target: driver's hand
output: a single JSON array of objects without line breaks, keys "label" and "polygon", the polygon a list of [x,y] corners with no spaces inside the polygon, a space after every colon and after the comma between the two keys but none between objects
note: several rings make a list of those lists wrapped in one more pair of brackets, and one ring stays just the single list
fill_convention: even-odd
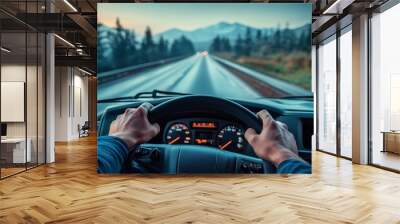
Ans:
[{"label": "driver's hand", "polygon": [[300,159],[297,153],[297,149],[296,142],[293,135],[288,131],[286,124],[274,120],[267,110],[263,110],[259,112],[256,115],[262,119],[263,127],[261,134],[257,134],[255,130],[251,128],[247,129],[245,133],[245,138],[253,148],[257,156],[263,159],[272,162],[277,168],[281,162],[290,159]]},{"label": "driver's hand", "polygon": [[137,108],[128,108],[124,113],[120,115],[111,123],[109,131],[109,136],[115,136],[123,140],[127,145],[130,150],[133,146],[138,144],[147,142],[159,133],[160,129],[159,125],[157,123],[151,124],[147,118],[148,112],[153,106],[149,103],[144,103]]}]

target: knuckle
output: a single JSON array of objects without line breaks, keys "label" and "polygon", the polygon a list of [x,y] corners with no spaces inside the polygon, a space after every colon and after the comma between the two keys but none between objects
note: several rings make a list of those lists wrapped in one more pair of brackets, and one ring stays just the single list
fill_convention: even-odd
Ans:
[{"label": "knuckle", "polygon": [[145,109],[145,111],[151,110],[150,109],[154,106],[153,105],[147,102],[143,103],[140,107],[143,107],[141,108]]},{"label": "knuckle", "polygon": [[257,113],[257,115],[262,119],[267,119],[268,118],[267,114],[265,110],[263,110]]},{"label": "knuckle", "polygon": [[132,108],[127,108],[125,111],[124,115],[126,115],[130,113],[134,112]]},{"label": "knuckle", "polygon": [[262,110],[258,112],[261,114],[266,114],[268,112],[264,109],[263,108]]},{"label": "knuckle", "polygon": [[144,109],[141,107],[137,108],[135,111],[135,115],[139,117],[145,116],[144,115]]},{"label": "knuckle", "polygon": [[261,110],[258,114],[263,117],[266,118],[271,118],[271,116],[269,112],[267,110],[263,109],[264,110]]}]

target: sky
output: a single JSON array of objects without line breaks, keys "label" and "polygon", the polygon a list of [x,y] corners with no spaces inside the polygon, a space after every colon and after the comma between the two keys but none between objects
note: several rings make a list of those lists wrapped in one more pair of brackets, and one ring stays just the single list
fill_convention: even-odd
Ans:
[{"label": "sky", "polygon": [[222,22],[232,23],[237,22],[257,28],[273,28],[279,25],[282,27],[288,24],[290,28],[298,27],[311,22],[311,4],[293,3],[194,3],[98,3],[98,23],[102,23],[111,27],[115,27],[116,18],[119,17],[123,27],[133,30],[142,36],[147,25],[151,27],[153,33],[157,34],[172,28],[177,28],[188,31]]}]

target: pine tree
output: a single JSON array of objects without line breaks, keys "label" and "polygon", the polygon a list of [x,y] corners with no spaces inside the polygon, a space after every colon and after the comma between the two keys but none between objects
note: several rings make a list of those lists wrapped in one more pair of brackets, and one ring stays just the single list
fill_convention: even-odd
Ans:
[{"label": "pine tree", "polygon": [[305,46],[306,34],[304,30],[299,37],[298,40],[298,44],[297,42],[296,48],[301,51],[304,51],[305,50]]},{"label": "pine tree", "polygon": [[170,57],[175,57],[179,56],[180,52],[179,42],[176,38],[172,43],[170,51]]},{"label": "pine tree", "polygon": [[120,68],[124,67],[129,66],[135,63],[132,59],[136,53],[136,42],[134,33],[123,28],[122,23],[121,25],[120,21],[118,17],[116,20],[116,27],[115,31],[117,31],[112,35],[111,48],[112,46],[113,63],[113,67],[116,68]]},{"label": "pine tree", "polygon": [[152,34],[150,27],[146,27],[145,34],[142,41],[141,46],[141,52],[144,62],[147,62],[152,61],[157,59],[157,50],[153,39]]},{"label": "pine tree", "polygon": [[272,46],[273,44],[273,48],[275,51],[279,51],[281,48],[281,32],[280,27],[279,25],[275,32],[273,37],[273,41]]},{"label": "pine tree", "polygon": [[193,43],[187,38],[183,35],[180,39],[180,42],[182,50],[182,55],[185,56],[191,55],[195,53],[195,49]]},{"label": "pine tree", "polygon": [[210,50],[212,52],[220,52],[221,50],[222,45],[221,40],[222,39],[218,36],[217,36],[213,39]]},{"label": "pine tree", "polygon": [[246,33],[244,44],[244,48],[243,51],[244,55],[249,56],[251,54],[252,46],[252,38],[251,29],[249,28],[247,28]]},{"label": "pine tree", "polygon": [[146,27],[145,34],[145,36],[143,42],[146,48],[149,49],[153,48],[155,45],[153,40],[152,33],[150,27]]},{"label": "pine tree", "polygon": [[126,58],[127,62],[127,66],[128,66],[139,63],[138,60],[137,50],[136,45],[137,44],[136,37],[135,33],[133,31],[125,30],[126,34],[126,41],[125,39],[126,47],[126,54],[128,55]]},{"label": "pine tree", "polygon": [[296,49],[300,50],[301,51],[309,52],[311,49],[311,34],[310,29],[306,29],[302,31],[302,32],[298,38],[296,45]]},{"label": "pine tree", "polygon": [[223,41],[223,50],[226,52],[230,52],[232,49],[229,38],[224,38]]},{"label": "pine tree", "polygon": [[112,53],[112,49],[110,46],[110,42],[109,38],[112,34],[107,31],[105,26],[103,24],[99,23],[97,28],[98,32],[97,44],[98,48],[97,58],[98,64],[98,68],[99,72],[104,72],[109,70],[112,69],[111,62],[110,64],[110,59],[111,59],[109,54]]},{"label": "pine tree", "polygon": [[259,42],[262,38],[262,31],[258,29],[256,35],[257,42],[258,40]]},{"label": "pine tree", "polygon": [[240,34],[239,34],[236,40],[235,45],[235,55],[238,57],[242,55],[243,51],[243,40]]},{"label": "pine tree", "polygon": [[185,36],[181,36],[180,38],[174,40],[171,47],[170,56],[173,57],[184,56],[188,56],[194,54],[195,50],[193,43],[187,38]]},{"label": "pine tree", "polygon": [[305,50],[306,52],[310,52],[311,51],[311,47],[312,43],[311,44],[312,39],[311,30],[310,24],[309,26],[305,32],[306,32],[305,39]]},{"label": "pine tree", "polygon": [[164,39],[162,35],[159,40],[158,47],[158,58],[161,59],[165,59],[168,55],[168,42],[165,40]]}]

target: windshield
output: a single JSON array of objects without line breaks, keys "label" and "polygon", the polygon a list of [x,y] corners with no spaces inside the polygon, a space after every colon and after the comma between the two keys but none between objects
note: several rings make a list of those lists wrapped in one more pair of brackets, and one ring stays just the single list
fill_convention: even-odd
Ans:
[{"label": "windshield", "polygon": [[99,4],[98,11],[98,100],[135,96],[143,92],[149,92],[155,89],[180,93],[209,95],[237,99],[253,99],[267,97],[310,96],[311,76],[311,17],[309,4],[284,5],[280,4],[192,4],[124,4]]}]

